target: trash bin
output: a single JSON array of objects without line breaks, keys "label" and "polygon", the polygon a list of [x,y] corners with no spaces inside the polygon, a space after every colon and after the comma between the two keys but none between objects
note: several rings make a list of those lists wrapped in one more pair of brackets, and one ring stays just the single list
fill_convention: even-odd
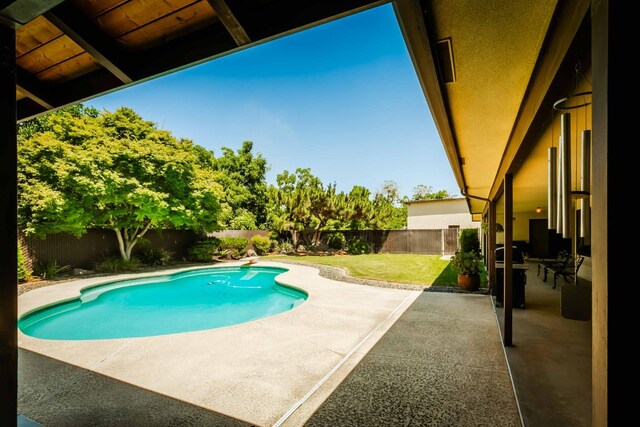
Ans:
[{"label": "trash bin", "polygon": [[[513,307],[517,307],[523,309],[525,308],[525,295],[526,273],[528,266],[525,261],[521,250],[513,245],[512,254],[512,303]],[[503,290],[504,282],[504,247],[496,248],[496,285],[495,289],[496,305],[500,308],[503,304],[503,298],[504,294]]]}]

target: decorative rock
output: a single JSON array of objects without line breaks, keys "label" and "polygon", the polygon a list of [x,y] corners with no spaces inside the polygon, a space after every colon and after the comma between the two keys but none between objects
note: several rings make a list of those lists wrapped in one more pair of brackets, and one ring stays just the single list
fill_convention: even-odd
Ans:
[{"label": "decorative rock", "polygon": [[251,257],[258,256],[256,252],[254,251],[256,250],[250,249],[247,252],[247,257]]}]

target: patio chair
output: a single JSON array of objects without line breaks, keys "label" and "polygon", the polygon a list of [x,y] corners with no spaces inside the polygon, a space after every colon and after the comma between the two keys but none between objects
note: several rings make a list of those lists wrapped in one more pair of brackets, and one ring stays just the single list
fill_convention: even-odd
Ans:
[{"label": "patio chair", "polygon": [[563,268],[559,269],[548,269],[554,273],[554,282],[553,289],[555,289],[557,284],[557,280],[560,275],[565,279],[565,282],[569,283],[569,278],[573,279],[574,283],[577,283],[578,278],[577,274],[584,260],[584,256],[579,256],[576,261],[575,264],[571,263]]},{"label": "patio chair", "polygon": [[573,262],[573,256],[566,251],[560,251],[557,255],[556,259],[539,262],[538,265],[537,275],[539,276],[542,268],[543,270],[543,281],[546,282],[547,280],[549,270],[562,270],[566,268]]}]

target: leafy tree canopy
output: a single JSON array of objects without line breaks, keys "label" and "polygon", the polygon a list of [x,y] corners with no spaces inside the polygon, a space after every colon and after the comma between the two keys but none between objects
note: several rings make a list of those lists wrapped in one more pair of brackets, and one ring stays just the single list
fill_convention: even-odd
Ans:
[{"label": "leafy tree canopy", "polygon": [[221,201],[222,210],[220,219],[221,227],[228,229],[254,229],[263,227],[267,219],[267,187],[265,175],[268,170],[267,162],[261,154],[253,155],[253,142],[246,140],[236,152],[226,147],[222,147],[222,155],[214,160],[212,164],[213,169],[219,172],[218,177],[220,183],[225,189],[225,194]]},{"label": "leafy tree canopy", "polygon": [[432,186],[428,186],[421,184],[416,186],[413,190],[412,201],[431,200],[447,199],[453,197],[446,190],[442,190],[434,191]]},{"label": "leafy tree canopy", "polygon": [[94,109],[81,106],[74,106],[39,117],[20,126],[18,149],[18,206],[19,222],[25,233],[43,236],[50,233],[67,232],[80,237],[89,228],[109,228],[115,231],[123,259],[130,259],[132,249],[150,228],[186,228],[212,230],[216,229],[223,190],[217,182],[215,172],[203,166],[203,161],[191,141],[174,137],[169,131],[159,129],[153,122],[144,120],[130,108],[120,108],[113,112],[98,112]]}]

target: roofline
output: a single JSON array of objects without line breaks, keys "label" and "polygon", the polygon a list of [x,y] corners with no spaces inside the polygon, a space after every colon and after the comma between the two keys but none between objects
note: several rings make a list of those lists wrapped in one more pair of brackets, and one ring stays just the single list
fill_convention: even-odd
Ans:
[{"label": "roofline", "polygon": [[436,199],[419,200],[415,201],[411,201],[403,202],[408,205],[410,204],[429,203],[437,202],[452,201],[466,201],[466,197],[458,197],[454,198]]}]

